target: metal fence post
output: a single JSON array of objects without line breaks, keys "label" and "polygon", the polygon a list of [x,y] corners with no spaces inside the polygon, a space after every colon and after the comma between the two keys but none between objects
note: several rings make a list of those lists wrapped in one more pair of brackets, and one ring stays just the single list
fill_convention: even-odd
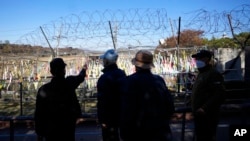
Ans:
[{"label": "metal fence post", "polygon": [[9,120],[10,124],[10,141],[14,141],[14,124],[13,119],[11,119]]},{"label": "metal fence post", "polygon": [[23,107],[22,103],[24,102],[22,102],[23,96],[23,87],[22,82],[18,83],[20,84],[20,116],[24,115],[23,114]]},{"label": "metal fence post", "polygon": [[184,141],[185,137],[185,132],[186,118],[186,111],[183,111],[182,124],[182,130],[181,137],[181,141]]}]

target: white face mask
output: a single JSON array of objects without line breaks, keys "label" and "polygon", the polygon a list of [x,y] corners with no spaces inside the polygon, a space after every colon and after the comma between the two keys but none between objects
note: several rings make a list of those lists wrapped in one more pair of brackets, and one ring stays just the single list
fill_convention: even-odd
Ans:
[{"label": "white face mask", "polygon": [[197,68],[201,68],[205,67],[206,63],[205,65],[205,62],[198,60],[196,60],[196,64]]}]

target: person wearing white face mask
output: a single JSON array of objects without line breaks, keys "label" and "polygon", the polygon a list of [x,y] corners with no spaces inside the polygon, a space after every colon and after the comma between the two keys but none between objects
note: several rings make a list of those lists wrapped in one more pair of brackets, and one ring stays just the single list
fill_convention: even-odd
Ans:
[{"label": "person wearing white face mask", "polygon": [[216,130],[219,118],[219,111],[220,107],[224,100],[224,95],[225,91],[224,88],[224,79],[222,75],[210,64],[211,59],[213,55],[211,51],[205,50],[201,50],[195,54],[192,55],[192,58],[195,58],[196,62],[196,65],[199,72],[195,81],[193,85],[191,99],[192,111],[194,116],[195,134],[195,140],[198,141],[215,141],[216,139]]},{"label": "person wearing white face mask", "polygon": [[197,69],[202,68],[206,66],[205,62],[200,60],[196,60],[196,67],[199,68]]}]

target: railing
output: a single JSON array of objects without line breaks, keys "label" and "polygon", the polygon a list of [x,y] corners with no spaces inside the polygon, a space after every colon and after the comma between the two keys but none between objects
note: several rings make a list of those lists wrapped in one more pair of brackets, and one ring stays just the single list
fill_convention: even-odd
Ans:
[{"label": "railing", "polygon": [[[14,141],[14,133],[15,135],[14,131],[15,131],[14,121],[22,121],[29,120],[34,121],[34,117],[32,116],[18,116],[14,117],[10,116],[0,116],[0,121],[8,121],[9,123],[9,139],[10,141]],[[89,118],[96,118],[96,115],[94,114],[85,114],[80,117],[84,119]]]},{"label": "railing", "polygon": [[[221,109],[228,109],[232,108],[239,112],[240,112],[241,116],[243,120],[240,121],[244,122],[246,120],[245,118],[246,110],[250,111],[249,110],[250,105],[250,101],[246,101],[250,99],[249,91],[250,93],[249,87],[244,87],[246,88],[238,89],[233,89],[235,88],[228,89],[225,91],[229,94],[230,99],[229,99],[222,105]],[[34,116],[23,116],[22,111],[22,98],[20,98],[20,107],[21,113],[20,111],[20,116],[0,116],[0,121],[9,121],[10,125],[10,133],[9,138],[10,136],[10,141],[14,141],[14,129],[15,131],[14,121],[34,120],[33,117]],[[186,117],[186,113],[191,112],[191,109],[192,108],[184,106],[186,105],[186,100],[187,96],[191,96],[189,95],[192,94],[187,92],[189,91],[182,93],[176,93],[177,96],[183,95],[184,97],[184,99],[182,103],[182,106],[178,107],[175,112],[178,113],[182,113],[181,126],[181,141],[184,141],[185,133]],[[83,119],[90,118],[96,118],[96,113],[88,114],[85,110],[85,103],[83,111],[84,113],[82,116]],[[83,98],[83,102],[87,101],[85,100],[94,99],[94,100],[97,98]],[[238,99],[234,99],[234,95],[237,95],[238,98],[240,94],[240,98]],[[20,89],[20,93],[23,93],[23,89]],[[241,94],[244,94],[245,98],[241,97],[244,96]],[[22,87],[21,85],[20,83],[20,87]],[[246,102],[244,103],[241,102]]]},{"label": "railing", "polygon": [[[9,116],[2,117],[0,115],[0,121],[9,121],[10,125],[9,130],[9,139],[10,141],[14,141],[14,135],[15,127],[14,125],[15,121],[34,120],[33,116],[21,116],[13,117]],[[190,113],[191,112],[191,108],[189,107],[180,107],[175,109],[175,113],[182,113],[181,126],[181,141],[184,141],[185,139],[186,120],[186,113]],[[249,103],[245,103],[247,104],[237,105],[237,110],[240,111],[242,117],[240,118],[244,119],[242,122],[246,122],[244,120],[246,120],[247,117],[244,117],[247,115],[245,115],[250,108],[250,104]],[[87,118],[96,119],[97,117],[97,115],[95,114],[83,114],[81,118],[85,119]],[[232,104],[225,104],[221,107],[226,108],[224,107],[228,108],[233,107],[234,109],[236,104],[230,105]],[[241,123],[243,124],[245,123]]]},{"label": "railing", "polygon": [[[30,120],[34,121],[34,117],[32,116],[18,116],[14,117],[10,116],[0,116],[0,121],[8,121],[10,126],[9,129],[9,139],[10,141],[14,141],[14,137],[15,133],[14,134],[15,128],[14,124],[15,122],[13,121],[21,121]],[[174,111],[177,113],[181,113],[183,114],[182,119],[182,123],[181,121],[182,127],[181,136],[181,140],[184,141],[185,133],[186,115],[187,112],[191,112],[191,108],[189,107],[185,107],[183,108],[178,108]],[[80,118],[84,119],[89,118],[96,119],[96,114],[85,114]]]}]

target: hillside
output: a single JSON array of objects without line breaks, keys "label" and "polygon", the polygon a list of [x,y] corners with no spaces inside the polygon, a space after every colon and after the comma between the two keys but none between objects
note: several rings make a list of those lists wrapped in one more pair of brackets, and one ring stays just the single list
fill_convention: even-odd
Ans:
[{"label": "hillside", "polygon": [[[27,45],[9,44],[0,44],[0,56],[4,56],[8,55],[9,56],[31,56],[42,57],[51,56],[52,54],[51,50],[49,47],[35,46]],[[58,56],[59,56],[77,55],[83,53],[84,51],[80,49],[71,47],[67,47],[65,48],[59,48],[55,50],[55,52],[58,51]]]}]

